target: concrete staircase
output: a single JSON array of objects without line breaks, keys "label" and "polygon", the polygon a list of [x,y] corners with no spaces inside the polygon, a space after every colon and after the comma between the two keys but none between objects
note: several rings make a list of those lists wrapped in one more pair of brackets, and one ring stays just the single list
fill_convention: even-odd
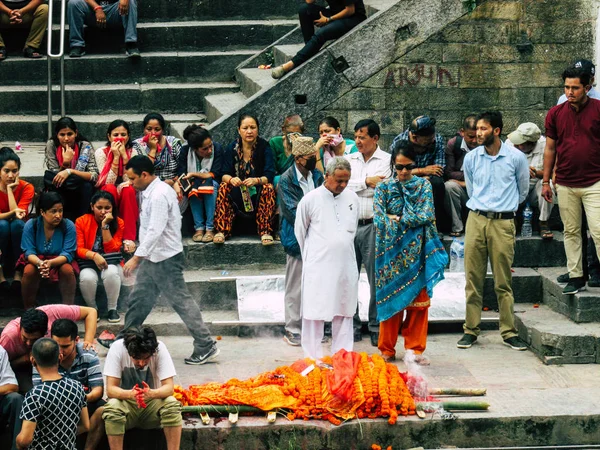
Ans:
[{"label": "concrete staircase", "polygon": [[[134,135],[141,134],[141,118],[148,112],[157,111],[164,113],[172,124],[205,122],[205,97],[211,94],[237,93],[241,85],[232,80],[235,67],[297,26],[296,3],[292,1],[262,0],[249,9],[246,0],[219,2],[171,1],[149,0],[140,3],[138,34],[142,60],[132,62],[125,57],[122,31],[86,30],[87,55],[79,59],[65,58],[66,99],[67,113],[78,121],[82,133],[91,140],[103,140],[107,124],[115,118],[126,118],[132,122]],[[0,66],[0,140],[9,143],[16,141],[46,141],[47,103],[47,59],[29,60],[21,57],[18,51],[23,33],[6,33],[8,50],[16,50]],[[59,91],[55,88],[53,98],[54,114],[59,114]],[[51,67],[54,80],[58,80],[59,64],[56,60]],[[54,41],[58,42],[58,30],[53,29]],[[56,12],[60,9],[57,1]]]}]

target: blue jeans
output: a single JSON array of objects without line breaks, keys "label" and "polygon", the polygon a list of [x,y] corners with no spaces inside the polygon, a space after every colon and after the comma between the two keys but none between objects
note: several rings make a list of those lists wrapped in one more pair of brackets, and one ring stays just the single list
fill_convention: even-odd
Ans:
[{"label": "blue jeans", "polygon": [[[24,221],[16,219],[11,220],[0,220],[0,250],[2,253],[1,260],[3,265],[16,262],[22,252],[21,249],[21,238],[24,225]],[[8,255],[12,256],[10,261],[7,259]]]},{"label": "blue jeans", "polygon": [[[96,26],[96,15],[92,8],[87,4],[85,0],[69,0],[67,7],[67,17],[69,26],[70,44],[70,48],[79,47],[85,47],[84,32],[84,24],[88,26]],[[106,16],[106,23],[107,27],[117,27],[122,26],[125,31],[125,43],[133,43],[137,42],[137,23],[138,19],[137,0],[129,0],[129,14],[122,17],[119,13],[119,2],[101,6]]]},{"label": "blue jeans", "polygon": [[214,192],[212,195],[204,194],[197,196],[193,196],[189,198],[189,202],[193,217],[195,230],[205,230],[210,231],[214,230],[214,217],[216,205],[216,200],[219,186],[213,179]]}]

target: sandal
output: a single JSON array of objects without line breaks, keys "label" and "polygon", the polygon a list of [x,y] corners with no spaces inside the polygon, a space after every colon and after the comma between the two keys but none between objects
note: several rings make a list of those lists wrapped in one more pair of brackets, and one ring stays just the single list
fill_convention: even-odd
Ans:
[{"label": "sandal", "polygon": [[191,239],[195,242],[203,242],[204,232],[204,230],[197,230]]},{"label": "sandal", "polygon": [[42,58],[43,55],[36,49],[35,49],[31,47],[25,47],[23,51],[23,56],[26,58],[37,59]]},{"label": "sandal", "polygon": [[6,48],[5,47],[1,47],[0,50],[0,61],[3,61],[7,56]]},{"label": "sandal", "polygon": [[209,231],[206,231],[202,240],[203,243],[208,243],[213,242],[214,236],[214,235],[213,231]]},{"label": "sandal", "polygon": [[225,240],[225,237],[223,233],[219,232],[215,234],[212,241],[215,244],[224,244]]},{"label": "sandal", "polygon": [[268,246],[273,244],[274,242],[274,240],[272,236],[268,234],[265,234],[261,236],[261,241],[263,246]]},{"label": "sandal", "polygon": [[552,231],[547,223],[544,223],[540,222],[540,232],[542,239],[547,240],[552,240],[554,236]]}]

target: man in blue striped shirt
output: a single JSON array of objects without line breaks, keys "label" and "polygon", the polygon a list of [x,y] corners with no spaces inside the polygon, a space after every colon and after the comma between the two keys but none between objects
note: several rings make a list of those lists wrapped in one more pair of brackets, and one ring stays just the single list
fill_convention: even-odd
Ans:
[{"label": "man in blue striped shirt", "polygon": [[477,118],[477,143],[480,145],[465,156],[463,166],[467,191],[469,196],[467,207],[471,210],[468,217],[465,236],[466,318],[463,327],[465,335],[457,342],[457,348],[469,348],[475,342],[480,332],[481,314],[483,302],[483,292],[488,256],[491,264],[500,315],[500,331],[505,344],[516,350],[526,350],[526,344],[518,338],[514,322],[512,281],[511,266],[514,258],[515,230],[514,216],[519,206],[527,197],[529,190],[529,166],[525,155],[520,151],[503,143],[500,138],[503,126],[502,115],[497,111],[481,113]]},{"label": "man in blue striped shirt", "polygon": [[[83,343],[79,342],[78,329],[77,325],[74,321],[67,319],[58,319],[51,326],[51,337],[59,346],[61,358],[58,368],[59,374],[63,377],[72,379],[81,383],[86,394],[86,398],[90,420],[90,429],[87,440],[86,448],[95,448],[104,431],[102,415],[106,402],[102,399],[104,391],[102,372],[97,354],[93,351],[83,349]],[[32,372],[32,381],[34,387],[43,382],[35,365]],[[90,442],[96,443],[89,447]]]}]

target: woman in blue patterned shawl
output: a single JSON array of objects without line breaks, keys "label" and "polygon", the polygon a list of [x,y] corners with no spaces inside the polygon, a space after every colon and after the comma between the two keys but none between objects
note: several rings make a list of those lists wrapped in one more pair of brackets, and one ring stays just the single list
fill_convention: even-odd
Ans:
[{"label": "woman in blue patterned shawl", "polygon": [[380,325],[378,347],[386,361],[395,361],[395,348],[400,328],[405,341],[405,349],[414,351],[417,363],[425,365],[430,364],[422,354],[426,347],[428,324],[428,310],[433,287],[444,278],[443,271],[449,259],[436,230],[432,187],[427,179],[412,175],[416,156],[412,143],[406,142],[395,148],[391,160],[393,177],[382,182],[376,187],[374,197],[374,221],[376,229],[376,248],[375,262],[377,315]]}]

